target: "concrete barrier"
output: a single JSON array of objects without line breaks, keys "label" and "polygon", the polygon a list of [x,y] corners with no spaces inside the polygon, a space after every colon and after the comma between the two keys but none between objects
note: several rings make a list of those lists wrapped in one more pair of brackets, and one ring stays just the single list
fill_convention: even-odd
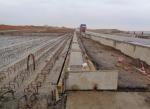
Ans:
[{"label": "concrete barrier", "polygon": [[128,42],[120,41],[116,40],[103,37],[99,36],[93,36],[95,35],[88,36],[90,35],[89,33],[86,37],[98,42],[104,45],[112,47],[120,51],[126,55],[127,55],[135,59],[141,59],[139,60],[143,61],[149,65],[150,65],[150,47],[141,45]]},{"label": "concrete barrier", "polygon": [[100,90],[116,90],[118,85],[118,71],[116,70],[102,70],[100,71],[92,72],[88,71],[90,72],[85,71],[87,72],[75,71],[69,72],[68,79],[67,77],[67,81],[66,84],[67,82],[66,88],[67,86],[67,90],[95,90],[93,89]]}]

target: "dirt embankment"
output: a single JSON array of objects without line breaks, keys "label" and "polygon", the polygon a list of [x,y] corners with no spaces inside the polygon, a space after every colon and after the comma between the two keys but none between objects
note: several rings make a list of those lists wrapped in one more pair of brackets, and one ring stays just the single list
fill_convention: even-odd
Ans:
[{"label": "dirt embankment", "polygon": [[0,25],[0,31],[5,30],[20,30],[22,28],[20,26],[16,26],[4,25]]}]

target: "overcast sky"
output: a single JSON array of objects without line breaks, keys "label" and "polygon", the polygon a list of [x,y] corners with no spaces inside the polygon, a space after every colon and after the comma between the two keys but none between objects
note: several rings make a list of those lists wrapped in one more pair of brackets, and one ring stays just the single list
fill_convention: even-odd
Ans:
[{"label": "overcast sky", "polygon": [[63,26],[76,27],[80,24],[82,23],[86,23],[88,27],[93,28],[116,28],[126,30],[150,30],[150,0],[0,0],[0,24],[22,25],[44,25],[59,26]]}]

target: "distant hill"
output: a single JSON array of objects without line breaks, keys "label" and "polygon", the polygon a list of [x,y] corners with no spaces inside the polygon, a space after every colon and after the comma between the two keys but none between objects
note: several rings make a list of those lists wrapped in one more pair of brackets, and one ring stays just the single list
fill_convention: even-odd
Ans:
[{"label": "distant hill", "polygon": [[16,30],[27,32],[47,32],[51,33],[56,32],[61,33],[68,32],[72,32],[73,30],[73,29],[65,27],[60,27],[46,26],[32,26],[34,25],[21,26],[7,25],[0,25],[0,31]]},{"label": "distant hill", "polygon": [[[4,30],[19,30],[23,28],[22,26],[18,26],[6,25],[0,25],[0,29],[1,31]],[[25,28],[25,27],[24,26],[24,28]]]}]

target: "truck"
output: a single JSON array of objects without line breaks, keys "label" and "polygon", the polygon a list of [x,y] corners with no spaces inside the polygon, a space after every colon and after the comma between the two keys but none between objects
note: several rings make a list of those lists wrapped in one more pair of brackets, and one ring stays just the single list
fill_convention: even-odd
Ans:
[{"label": "truck", "polygon": [[81,24],[80,27],[80,33],[85,33],[87,28],[86,25],[87,24]]}]

